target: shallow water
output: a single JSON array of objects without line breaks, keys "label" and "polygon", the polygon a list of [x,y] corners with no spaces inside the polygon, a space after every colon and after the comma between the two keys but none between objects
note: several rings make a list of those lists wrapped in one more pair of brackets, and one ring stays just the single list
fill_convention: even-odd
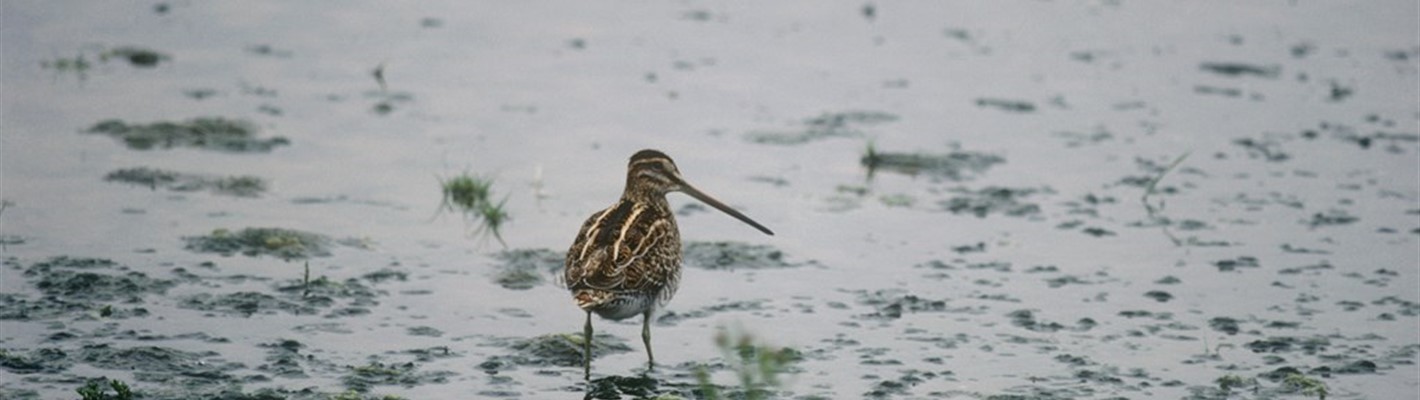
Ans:
[{"label": "shallow water", "polygon": [[[1215,381],[1230,374],[1258,382],[1231,393],[1232,398],[1297,397],[1276,372],[1294,371],[1319,380],[1337,398],[1407,398],[1419,391],[1420,113],[1416,112],[1420,46],[1415,4],[1400,1],[1255,5],[1064,1],[982,5],[652,3],[617,8],[601,4],[251,4],[3,2],[0,6],[0,200],[0,231],[6,263],[0,270],[0,398],[68,398],[91,377],[119,378],[148,398],[233,397],[262,392],[299,399],[346,393],[427,398],[579,396],[581,368],[561,361],[555,339],[581,330],[582,316],[548,273],[584,218],[612,202],[621,188],[626,158],[641,147],[665,150],[691,182],[776,231],[768,237],[680,195],[671,195],[689,251],[683,286],[653,327],[658,363],[652,392],[695,396],[697,365],[710,365],[717,385],[736,386],[713,339],[719,327],[740,327],[760,340],[797,351],[778,395],[787,398],[1229,398]],[[203,118],[247,121],[259,143],[287,142],[257,152],[188,144],[143,148],[88,130],[110,119],[134,126]],[[521,262],[459,213],[441,212],[440,179],[464,172],[492,176],[512,218],[499,232],[508,249],[538,249]],[[192,242],[268,226],[320,236],[325,256],[259,251],[208,252]],[[139,167],[209,179],[257,177],[265,190],[249,195],[107,181],[105,176]],[[638,376],[643,370],[638,321],[598,322],[598,332],[631,350],[598,355],[593,378]],[[162,56],[133,57],[136,47]]]}]

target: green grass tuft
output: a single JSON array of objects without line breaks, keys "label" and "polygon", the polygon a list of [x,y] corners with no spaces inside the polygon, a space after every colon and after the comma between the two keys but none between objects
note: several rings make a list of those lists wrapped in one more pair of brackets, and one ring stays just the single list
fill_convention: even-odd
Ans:
[{"label": "green grass tuft", "polygon": [[107,382],[108,387],[114,389],[114,394],[111,395],[107,393],[107,389],[100,384],[104,379],[90,380],[83,386],[75,391],[81,396],[81,400],[131,400],[134,398],[131,390],[127,384],[117,379],[112,379]]},{"label": "green grass tuft", "polygon": [[508,198],[505,196],[502,201],[496,203],[492,202],[492,188],[493,182],[491,178],[464,173],[451,178],[440,180],[443,196],[439,211],[459,212],[467,218],[477,221],[480,225],[476,233],[481,234],[490,234],[506,248],[506,244],[501,236],[501,227],[510,220],[510,216],[504,207]]},{"label": "green grass tuft", "polygon": [[732,330],[721,327],[717,332],[714,339],[716,345],[721,351],[729,368],[739,381],[738,395],[722,394],[720,387],[712,383],[709,369],[703,364],[694,371],[699,388],[705,399],[714,400],[725,398],[742,398],[750,400],[773,398],[773,390],[782,386],[783,382],[780,377],[789,364],[799,359],[798,353],[791,349],[773,347],[761,343],[751,334],[737,330]]}]

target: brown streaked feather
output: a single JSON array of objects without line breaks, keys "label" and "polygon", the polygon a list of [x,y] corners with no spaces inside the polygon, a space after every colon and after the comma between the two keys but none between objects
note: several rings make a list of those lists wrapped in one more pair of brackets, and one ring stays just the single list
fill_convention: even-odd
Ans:
[{"label": "brown streaked feather", "polygon": [[592,289],[621,292],[636,292],[666,300],[673,294],[679,277],[679,239],[673,216],[668,210],[668,204],[634,202],[623,199],[616,204],[589,217],[569,251],[562,280],[569,290]]}]

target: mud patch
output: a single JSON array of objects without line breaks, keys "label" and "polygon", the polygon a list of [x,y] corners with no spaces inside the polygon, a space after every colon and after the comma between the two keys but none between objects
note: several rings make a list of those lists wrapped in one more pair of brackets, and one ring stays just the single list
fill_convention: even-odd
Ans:
[{"label": "mud patch", "polygon": [[263,139],[256,137],[257,127],[249,122],[218,117],[201,117],[182,122],[157,122],[145,124],[138,123],[130,124],[117,119],[105,120],[94,125],[84,132],[92,134],[102,134],[118,140],[132,150],[172,149],[181,147],[235,153],[268,152],[278,146],[289,145],[289,140],[283,137]]},{"label": "mud patch", "polygon": [[738,242],[697,242],[687,242],[682,255],[686,266],[712,270],[723,270],[746,269],[754,270],[786,268],[797,267],[812,263],[801,263],[789,262],[783,252],[771,246]]},{"label": "mud patch", "polygon": [[955,151],[945,154],[894,153],[890,152],[878,152],[871,145],[867,152],[860,160],[860,164],[867,168],[870,177],[880,170],[914,176],[922,174],[954,181],[960,181],[977,177],[993,166],[1005,162],[1004,158],[991,154],[962,151]]},{"label": "mud patch", "polygon": [[27,351],[11,350],[0,350],[0,367],[12,373],[19,374],[56,374],[69,368],[73,363],[66,352],[58,348],[39,348]]},{"label": "mud patch", "polygon": [[372,386],[396,385],[408,388],[433,383],[447,383],[448,378],[457,375],[451,371],[420,371],[418,366],[415,362],[393,363],[382,363],[375,360],[366,365],[349,367],[348,372],[342,379],[342,383],[349,389],[359,392],[368,392]]},{"label": "mud patch", "polygon": [[989,108],[995,108],[1004,111],[1016,113],[1030,113],[1036,111],[1037,107],[1034,103],[1028,101],[993,98],[979,98],[975,100],[978,107]]},{"label": "mud patch", "polygon": [[514,290],[527,290],[544,283],[547,275],[556,274],[564,265],[564,255],[549,249],[518,249],[499,252],[493,255],[501,263],[493,277],[495,283],[507,289]]},{"label": "mud patch", "polygon": [[877,320],[894,320],[902,318],[904,313],[935,312],[949,311],[945,300],[932,300],[894,290],[861,293],[858,302],[874,308],[874,312],[858,316],[859,318]]},{"label": "mud patch", "polygon": [[[549,366],[570,367],[583,367],[583,354],[584,336],[579,333],[559,333],[539,336],[531,338],[514,338],[494,340],[493,345],[513,350],[512,354],[491,356],[477,367],[488,373],[512,369],[519,366],[545,367]],[[592,349],[594,358],[610,354],[626,353],[633,350],[625,340],[609,334],[595,334]]]},{"label": "mud patch", "polygon": [[1023,201],[1026,198],[1041,193],[1054,193],[1048,189],[1022,188],[1011,188],[991,186],[977,190],[962,188],[951,189],[957,195],[939,202],[941,207],[954,214],[969,214],[984,218],[991,214],[999,213],[1007,216],[1020,217],[1034,216],[1040,213],[1040,208],[1037,204]]},{"label": "mud patch", "polygon": [[750,142],[759,144],[782,145],[797,145],[834,137],[857,137],[863,134],[862,127],[893,122],[899,119],[898,115],[879,111],[859,111],[827,113],[805,120],[802,129],[789,131],[753,131],[745,134],[744,139]]},{"label": "mud patch", "polygon": [[370,315],[370,308],[379,304],[375,299],[385,293],[368,287],[358,279],[353,278],[342,281],[336,281],[321,277],[310,281],[294,280],[276,286],[279,296],[249,291],[222,294],[200,293],[184,297],[179,302],[178,307],[217,313],[239,315],[245,317],[260,314],[288,313],[295,315],[312,315],[326,309],[331,310],[323,316],[329,318]]},{"label": "mud patch", "polygon": [[201,293],[185,297],[178,302],[178,307],[211,312],[249,316],[257,314],[273,314],[278,311],[299,315],[307,315],[314,314],[318,311],[314,306],[288,301],[266,294],[255,292],[237,292],[235,293],[221,294]]},{"label": "mud patch", "polygon": [[75,356],[78,361],[98,368],[135,371],[135,378],[141,381],[163,382],[175,378],[183,378],[205,380],[212,384],[224,384],[232,378],[228,373],[237,369],[242,368],[241,364],[225,362],[219,359],[214,359],[219,353],[209,351],[197,353],[156,346],[140,346],[128,348],[117,347],[107,344],[95,344],[82,347]]},{"label": "mud patch", "polygon": [[591,380],[585,398],[590,399],[618,399],[628,396],[632,398],[658,398],[660,382],[653,378],[645,376],[621,376],[613,375]]},{"label": "mud patch", "polygon": [[656,325],[673,325],[685,320],[703,318],[719,313],[737,311],[756,311],[765,309],[764,304],[768,300],[753,300],[749,301],[737,301],[709,306],[686,311],[666,310],[655,318]]},{"label": "mud patch", "polygon": [[257,197],[267,190],[267,184],[263,179],[253,176],[235,176],[221,177],[191,174],[145,167],[112,170],[104,177],[105,181],[123,183],[147,187],[154,190],[160,188],[176,192],[210,191],[217,194],[241,197]]},{"label": "mud patch", "polygon": [[[83,319],[103,318],[116,319],[148,316],[148,311],[139,305],[148,295],[161,294],[175,285],[174,281],[153,278],[106,259],[55,257],[48,260],[35,263],[22,273],[44,295],[36,300],[20,294],[0,293],[0,320],[41,320],[68,317]],[[14,267],[17,262],[8,259],[6,265]]]},{"label": "mud patch", "polygon": [[68,300],[75,300],[91,302],[108,301],[118,301],[130,303],[140,303],[143,296],[150,294],[160,294],[175,285],[173,281],[150,278],[145,274],[139,272],[131,271],[115,274],[92,272],[94,270],[126,270],[111,260],[80,258],[57,257],[33,265],[25,271],[25,276],[37,278],[34,286],[47,295]]}]

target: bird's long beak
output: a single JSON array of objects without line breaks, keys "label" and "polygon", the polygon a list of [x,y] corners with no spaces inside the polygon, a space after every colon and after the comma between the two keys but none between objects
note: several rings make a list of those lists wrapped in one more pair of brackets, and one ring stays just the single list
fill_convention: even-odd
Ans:
[{"label": "bird's long beak", "polygon": [[767,235],[775,235],[772,231],[743,214],[721,202],[700,191],[682,180],[680,185],[680,191],[733,217],[756,228]]}]

